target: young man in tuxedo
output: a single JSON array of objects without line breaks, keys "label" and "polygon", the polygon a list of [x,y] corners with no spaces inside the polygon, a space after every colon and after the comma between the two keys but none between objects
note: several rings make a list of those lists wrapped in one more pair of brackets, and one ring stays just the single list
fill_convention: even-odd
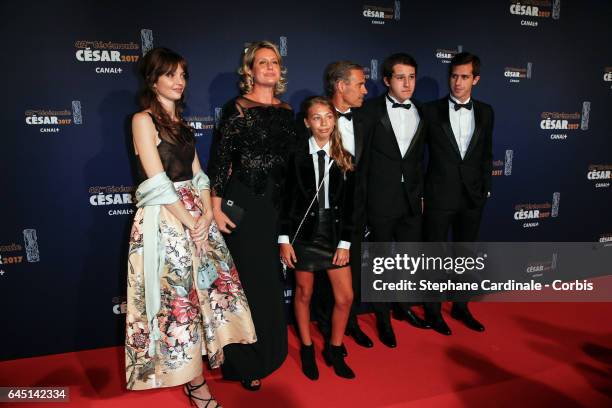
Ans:
[{"label": "young man in tuxedo", "polygon": [[[449,67],[449,82],[450,94],[442,99],[428,103],[424,109],[426,119],[428,123],[428,139],[429,161],[426,176],[424,202],[424,231],[427,242],[446,242],[450,231],[454,242],[477,242],[483,208],[490,193],[492,170],[492,135],[494,119],[492,106],[472,98],[472,89],[480,81],[480,59],[475,55],[465,52],[454,55]],[[467,302],[453,302],[451,316],[473,330],[484,331],[484,326],[471,315]],[[441,334],[450,335],[451,331],[441,315],[441,303],[431,302],[425,304],[426,317],[433,329]]]},{"label": "young man in tuxedo", "polygon": [[[420,105],[411,100],[416,84],[417,63],[409,54],[398,53],[387,57],[382,66],[383,80],[388,89],[384,94],[367,102],[363,109],[363,113],[368,129],[368,142],[366,164],[367,223],[370,230],[370,240],[374,242],[422,242],[422,228],[423,158],[426,127]],[[414,314],[407,303],[388,303],[378,302],[372,304],[377,320],[378,335],[382,343],[390,347],[396,347],[396,339],[391,325],[390,311],[392,307],[396,319],[405,320],[416,327],[426,329],[428,324]]]},{"label": "young man in tuxedo", "polygon": [[[349,61],[336,61],[327,66],[324,75],[325,90],[327,95],[331,100],[338,114],[338,120],[337,125],[341,134],[343,146],[353,157],[355,172],[354,234],[351,240],[350,255],[350,263],[353,281],[354,300],[346,330],[346,334],[351,336],[358,345],[369,348],[373,346],[371,339],[362,331],[358,324],[356,314],[356,306],[359,302],[361,290],[360,282],[361,244],[365,229],[365,219],[362,164],[365,144],[365,130],[358,110],[362,106],[366,93],[364,68],[360,65]],[[331,315],[334,301],[329,280],[326,273],[317,273],[315,277],[315,284],[313,306],[319,329],[327,341],[330,335],[331,327]],[[298,114],[298,126],[303,127],[303,119],[301,126]],[[302,131],[307,132],[304,127]]]}]

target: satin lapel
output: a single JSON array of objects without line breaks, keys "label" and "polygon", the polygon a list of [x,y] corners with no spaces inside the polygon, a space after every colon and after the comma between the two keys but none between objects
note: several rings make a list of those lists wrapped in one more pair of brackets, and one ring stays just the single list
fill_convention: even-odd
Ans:
[{"label": "satin lapel", "polygon": [[477,142],[482,130],[483,126],[483,122],[482,113],[478,106],[477,102],[473,100],[473,105],[475,124],[474,130],[467,149],[465,156],[466,159],[469,156]]},{"label": "satin lapel", "polygon": [[397,139],[392,126],[387,110],[385,97],[383,96],[381,99],[381,103],[378,108],[381,109],[380,114],[380,121],[384,127],[386,136],[391,138],[396,151],[398,156],[401,157],[401,151],[398,144]]},{"label": "satin lapel", "polygon": [[363,125],[358,115],[354,115],[353,120],[353,127],[355,142],[355,163],[357,166],[361,159],[363,151],[364,145],[363,129]]},{"label": "satin lapel", "polygon": [[333,203],[336,202],[337,194],[339,194],[340,177],[342,177],[342,173],[340,169],[336,165],[334,161],[329,171],[329,188],[328,186],[329,194],[329,198],[330,206],[333,206]]},{"label": "satin lapel", "polygon": [[310,197],[314,196],[316,183],[315,178],[315,171],[312,156],[308,154],[308,149],[298,156],[301,158],[295,162],[298,169],[300,177],[298,177],[298,181],[301,189],[306,197]]},{"label": "satin lapel", "polygon": [[423,136],[421,134],[422,132],[424,120],[423,122],[423,115],[422,113],[418,108],[417,111],[419,115],[419,123],[409,146],[403,158],[407,157],[414,147],[419,138]]},{"label": "satin lapel", "polygon": [[439,117],[441,121],[441,125],[449,140],[453,148],[457,155],[461,158],[460,150],[457,144],[456,139],[451,126],[450,122],[448,102],[448,97],[447,99],[442,100],[439,106]]}]

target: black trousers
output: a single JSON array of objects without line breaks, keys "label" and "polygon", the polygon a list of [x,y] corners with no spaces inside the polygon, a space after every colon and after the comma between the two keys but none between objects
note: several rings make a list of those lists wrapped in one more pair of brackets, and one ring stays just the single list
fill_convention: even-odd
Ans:
[{"label": "black trousers", "polygon": [[[423,220],[421,214],[415,215],[411,215],[406,204],[404,203],[405,211],[403,215],[384,217],[369,216],[368,223],[371,230],[370,241],[375,242],[421,242],[423,238],[422,233],[422,228]],[[394,303],[384,302],[372,302],[372,308],[375,313],[377,320],[377,324],[385,328],[391,328],[390,313],[391,308],[407,310],[413,303],[398,302]]]},{"label": "black trousers", "polygon": [[[425,208],[424,217],[424,233],[426,241],[431,242],[444,242],[448,241],[450,232],[452,242],[476,242],[478,238],[484,205],[475,205],[465,194],[458,208],[450,210],[446,209]],[[428,318],[438,318],[441,314],[441,302],[428,302],[424,304],[425,312]],[[467,308],[467,302],[454,302],[453,308],[463,309]]]}]

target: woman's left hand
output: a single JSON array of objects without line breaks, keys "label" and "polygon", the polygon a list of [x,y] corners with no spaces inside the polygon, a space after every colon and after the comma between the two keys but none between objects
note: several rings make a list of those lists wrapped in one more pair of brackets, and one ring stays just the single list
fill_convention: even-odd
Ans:
[{"label": "woman's left hand", "polygon": [[347,265],[349,261],[350,251],[346,249],[341,248],[337,248],[332,261],[333,264],[339,266],[343,266]]},{"label": "woman's left hand", "polygon": [[211,211],[206,211],[203,215],[199,217],[197,221],[196,226],[193,230],[190,230],[191,237],[193,241],[198,242],[204,241],[208,240],[208,234],[210,226],[212,222],[213,217]]}]

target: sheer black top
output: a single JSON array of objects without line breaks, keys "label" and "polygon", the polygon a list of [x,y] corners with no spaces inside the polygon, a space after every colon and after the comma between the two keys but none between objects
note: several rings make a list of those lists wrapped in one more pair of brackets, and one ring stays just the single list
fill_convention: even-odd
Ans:
[{"label": "sheer black top", "polygon": [[293,113],[289,105],[285,103],[270,105],[261,104],[241,96],[224,106],[223,115],[213,141],[208,169],[212,190],[216,196],[223,197],[226,188],[231,175],[237,178],[255,194],[264,194],[269,177],[280,178],[282,174],[289,151],[294,145],[296,137],[296,132]]},{"label": "sheer black top", "polygon": [[[168,141],[164,140],[162,133],[154,116],[149,113],[158,132],[161,142],[156,146],[165,172],[170,180],[174,182],[190,180],[193,178],[192,164],[195,156],[195,143],[188,143],[174,144]],[[147,177],[141,162],[137,160],[138,164],[136,168],[138,181],[139,183],[147,179]],[[193,135],[184,134],[184,138],[188,140],[193,139]],[[191,132],[187,127],[182,127],[180,132]]]}]

